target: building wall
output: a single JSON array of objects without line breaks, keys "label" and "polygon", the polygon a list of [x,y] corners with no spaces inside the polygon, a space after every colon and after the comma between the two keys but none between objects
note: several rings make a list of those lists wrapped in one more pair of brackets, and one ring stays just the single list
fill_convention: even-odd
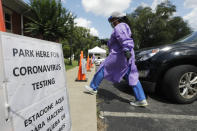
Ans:
[{"label": "building wall", "polygon": [[[21,15],[14,11],[9,8],[8,8],[4,6],[3,5],[3,9],[4,15],[6,13],[10,15],[11,15],[11,30],[12,33],[21,35],[22,34],[21,29]],[[6,31],[9,32],[10,32],[10,31]]]}]

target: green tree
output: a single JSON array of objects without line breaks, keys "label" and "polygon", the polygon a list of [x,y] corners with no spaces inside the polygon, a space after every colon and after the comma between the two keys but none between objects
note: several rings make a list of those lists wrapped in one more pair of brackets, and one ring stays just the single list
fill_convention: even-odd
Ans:
[{"label": "green tree", "polygon": [[68,32],[69,23],[72,18],[73,17],[71,13],[64,8],[63,7],[61,3],[61,0],[30,0],[31,17],[28,18],[32,21],[26,24],[26,32],[33,37],[41,38],[42,39],[52,41],[59,41],[60,39],[64,39]]},{"label": "green tree", "polygon": [[[26,24],[26,32],[33,37],[35,37],[46,40],[58,42],[62,43],[63,51],[65,59],[71,57],[73,53],[75,55],[75,59],[79,59],[80,52],[82,49],[87,57],[88,49],[95,47],[93,46],[101,45],[100,43],[100,39],[97,37],[93,36],[90,34],[90,30],[82,27],[77,27],[74,22],[75,16],[70,12],[63,7],[61,3],[61,0],[30,0],[31,17],[29,17],[30,21],[30,22]],[[70,60],[70,64],[72,64],[71,58]]]},{"label": "green tree", "polygon": [[173,17],[173,13],[177,12],[176,11],[176,6],[172,5],[170,1],[165,2],[158,5],[155,11],[154,11],[149,7],[138,7],[133,13],[127,14],[128,17],[131,23],[131,28],[133,35],[135,43],[135,48],[142,48],[160,45],[167,44],[171,43],[192,32],[191,31],[191,30],[186,22],[180,17]]},{"label": "green tree", "polygon": [[74,16],[70,17],[67,23],[67,30],[68,28],[67,34],[64,39],[64,43],[63,41],[64,44],[66,41],[66,45],[63,45],[67,47],[66,49],[69,49],[69,55],[70,59],[69,64],[72,65],[72,55],[73,51],[72,53],[73,49],[73,37],[74,23],[74,19],[77,17]]},{"label": "green tree", "polygon": [[85,51],[84,50],[86,46],[88,46],[86,42],[87,37],[89,32],[88,30],[82,27],[78,27],[76,25],[73,31],[73,33],[74,45],[73,50],[75,53],[76,58],[79,59],[80,53],[81,50]]},{"label": "green tree", "polygon": [[184,36],[189,35],[187,34],[191,33],[191,29],[189,27],[188,29],[188,24],[185,22],[184,21],[181,17],[175,17],[171,19],[168,23],[169,24],[168,27],[172,30],[170,30],[173,34],[177,34],[173,37],[173,41],[175,41],[183,37]]},{"label": "green tree", "polygon": [[63,50],[64,58],[69,58],[70,56],[70,52],[71,48],[68,40],[66,39],[65,39],[61,41]]},{"label": "green tree", "polygon": [[72,47],[71,45],[72,50],[73,54],[74,52],[75,58],[76,59],[78,60],[80,55],[80,51],[83,51],[85,56],[89,55],[88,54],[88,50],[96,46],[102,45],[101,44],[101,42],[99,38],[90,34],[90,30],[83,27],[74,26],[72,36]]}]

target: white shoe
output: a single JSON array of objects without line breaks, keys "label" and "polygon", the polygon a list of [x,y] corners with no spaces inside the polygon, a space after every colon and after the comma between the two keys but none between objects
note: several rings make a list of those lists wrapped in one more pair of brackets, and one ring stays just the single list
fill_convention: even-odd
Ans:
[{"label": "white shoe", "polygon": [[94,90],[90,87],[86,85],[85,87],[86,89],[89,93],[95,95],[93,94],[97,94],[97,89],[96,91]]},{"label": "white shoe", "polygon": [[139,106],[143,107],[148,106],[148,104],[146,100],[144,100],[140,101],[131,102],[129,103],[133,106]]}]

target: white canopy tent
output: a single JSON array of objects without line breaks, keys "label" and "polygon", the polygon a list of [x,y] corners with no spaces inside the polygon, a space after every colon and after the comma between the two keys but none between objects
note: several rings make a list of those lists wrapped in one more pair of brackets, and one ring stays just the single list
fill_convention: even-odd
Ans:
[{"label": "white canopy tent", "polygon": [[103,49],[97,46],[92,49],[88,50],[88,54],[106,54],[106,50]]}]

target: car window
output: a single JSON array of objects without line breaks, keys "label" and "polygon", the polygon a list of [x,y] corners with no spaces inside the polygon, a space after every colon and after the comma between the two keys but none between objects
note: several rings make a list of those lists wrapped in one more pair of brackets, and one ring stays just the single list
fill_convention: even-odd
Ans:
[{"label": "car window", "polygon": [[195,32],[182,39],[177,42],[189,42],[187,43],[192,42],[197,42],[197,32]]}]

